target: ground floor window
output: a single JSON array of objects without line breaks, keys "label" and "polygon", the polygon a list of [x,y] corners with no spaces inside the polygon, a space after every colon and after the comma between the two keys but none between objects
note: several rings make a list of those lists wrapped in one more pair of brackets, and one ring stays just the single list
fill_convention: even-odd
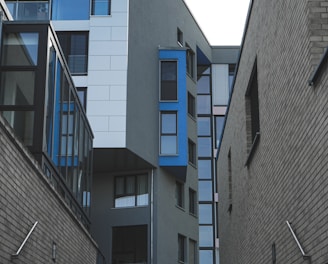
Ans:
[{"label": "ground floor window", "polygon": [[147,225],[142,225],[138,226],[113,227],[112,244],[112,264],[121,264],[125,263],[134,264],[147,264],[148,247],[147,238]]}]

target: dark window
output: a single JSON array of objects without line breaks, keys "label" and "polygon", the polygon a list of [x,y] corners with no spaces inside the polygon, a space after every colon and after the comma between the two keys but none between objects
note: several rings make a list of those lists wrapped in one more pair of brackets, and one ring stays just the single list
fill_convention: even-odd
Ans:
[{"label": "dark window", "polygon": [[186,44],[187,48],[188,48],[187,51],[186,61],[187,67],[187,72],[193,79],[194,75],[194,68],[195,62],[194,64],[195,58],[195,54],[193,50]]},{"label": "dark window", "polygon": [[189,264],[197,264],[197,249],[196,245],[197,245],[196,241],[195,241],[191,239],[189,239]]},{"label": "dark window", "polygon": [[218,147],[220,142],[221,136],[223,131],[224,119],[226,117],[222,116],[216,116],[215,119],[215,131],[216,143],[216,147]]},{"label": "dark window", "polygon": [[191,94],[188,92],[188,114],[189,114],[193,117],[195,117],[196,113],[195,107],[196,109],[195,101],[195,97]]},{"label": "dark window", "polygon": [[176,101],[177,99],[177,62],[175,61],[161,61],[161,91],[160,100],[165,101]]},{"label": "dark window", "polygon": [[196,146],[194,142],[190,140],[188,140],[188,158],[189,162],[195,165],[196,163]]},{"label": "dark window", "polygon": [[177,144],[177,112],[161,112],[161,128],[160,149],[160,153],[166,155],[173,155],[178,153]]},{"label": "dark window", "polygon": [[88,32],[83,31],[79,32],[68,32],[57,32],[58,37],[67,62],[71,73],[74,75],[83,75],[87,74],[88,58]]},{"label": "dark window", "polygon": [[124,207],[143,206],[148,205],[148,199],[149,194],[148,189],[148,179],[147,175],[143,174],[141,175],[137,175],[119,176],[115,177],[115,192],[114,190],[115,195],[114,200],[115,198],[115,207]]},{"label": "dark window", "polygon": [[177,29],[177,41],[180,46],[183,46],[183,33],[178,27]]},{"label": "dark window", "polygon": [[189,189],[189,213],[194,214],[192,215],[196,215],[197,213],[197,195],[196,191],[192,190],[194,189]]},{"label": "dark window", "polygon": [[92,15],[110,15],[111,13],[111,0],[92,0]]},{"label": "dark window", "polygon": [[147,236],[148,238],[147,231],[147,225],[141,225],[138,226],[113,227],[112,232],[113,230],[112,241],[112,263],[148,263],[148,259],[147,257],[148,253]]},{"label": "dark window", "polygon": [[184,208],[184,184],[180,182],[177,181],[176,184],[176,202],[177,206],[182,207],[180,208]]},{"label": "dark window", "polygon": [[85,87],[77,87],[77,93],[83,108],[85,109],[83,110],[86,110],[87,98],[87,88]]},{"label": "dark window", "polygon": [[183,236],[179,234],[178,237],[178,261],[182,263],[184,263],[186,260],[186,240],[185,236]]},{"label": "dark window", "polygon": [[90,1],[88,0],[53,0],[52,7],[52,20],[87,20],[89,19],[90,9]]}]

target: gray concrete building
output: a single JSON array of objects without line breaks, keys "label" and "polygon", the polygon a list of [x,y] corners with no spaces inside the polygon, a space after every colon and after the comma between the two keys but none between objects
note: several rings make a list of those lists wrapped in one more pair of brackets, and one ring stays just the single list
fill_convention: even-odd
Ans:
[{"label": "gray concrete building", "polygon": [[285,1],[253,0],[250,7],[234,84],[217,161],[218,172],[219,210],[220,264],[253,263],[307,263],[320,264],[328,262],[327,218],[328,212],[326,204],[328,200],[327,191],[327,102],[328,94],[327,53],[328,1],[295,0]]}]

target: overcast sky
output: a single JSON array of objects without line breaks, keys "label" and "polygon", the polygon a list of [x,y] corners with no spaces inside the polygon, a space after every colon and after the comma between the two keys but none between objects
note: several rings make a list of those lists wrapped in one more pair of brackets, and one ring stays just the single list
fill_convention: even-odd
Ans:
[{"label": "overcast sky", "polygon": [[246,18],[250,0],[185,0],[185,1],[211,45],[240,45],[244,28]]}]

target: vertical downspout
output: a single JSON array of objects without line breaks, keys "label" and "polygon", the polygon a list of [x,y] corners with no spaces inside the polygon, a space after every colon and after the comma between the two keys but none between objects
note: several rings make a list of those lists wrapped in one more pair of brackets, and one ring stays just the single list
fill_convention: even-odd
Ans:
[{"label": "vertical downspout", "polygon": [[153,227],[154,219],[154,215],[153,211],[154,207],[154,169],[152,169],[151,174],[151,186],[150,203],[150,264],[153,264],[153,254],[154,248],[153,250],[154,244],[153,246],[154,238],[154,232]]}]

